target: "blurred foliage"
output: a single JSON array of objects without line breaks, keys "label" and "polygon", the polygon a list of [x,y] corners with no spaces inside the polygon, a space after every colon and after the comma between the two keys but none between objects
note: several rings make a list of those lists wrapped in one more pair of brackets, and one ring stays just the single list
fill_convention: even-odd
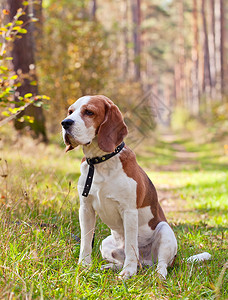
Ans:
[{"label": "blurred foliage", "polygon": [[[141,81],[133,81],[134,64],[137,63],[133,54],[134,50],[134,44],[132,34],[134,27],[130,2],[122,0],[116,1],[98,1],[96,16],[91,13],[92,0],[58,0],[43,0],[43,9],[39,16],[40,20],[35,24],[40,26],[34,37],[36,52],[36,70],[38,70],[39,86],[40,92],[51,96],[50,109],[46,117],[49,132],[54,133],[60,131],[60,121],[65,115],[67,107],[82,95],[95,94],[105,94],[115,102],[137,128],[144,129],[146,122],[142,122],[141,115],[145,114],[145,108],[137,107],[150,88],[168,108],[174,107],[174,112],[172,124],[178,128],[189,126],[189,129],[196,130],[199,116],[204,120],[214,122],[220,126],[226,127],[227,110],[226,105],[208,105],[202,106],[204,102],[208,104],[215,103],[215,99],[211,100],[202,93],[200,101],[201,109],[194,120],[191,114],[192,100],[192,75],[193,70],[192,51],[194,44],[194,35],[188,31],[193,28],[193,5],[190,0],[182,1],[141,1],[141,53],[140,57],[141,69]],[[31,101],[36,101],[34,97],[19,98],[19,102],[15,103],[14,96],[21,79],[19,74],[15,74],[12,70],[12,58],[7,56],[6,52],[0,57],[1,69],[1,96],[7,98],[0,104],[5,105],[4,101],[12,101],[6,105],[5,116],[15,114]],[[5,47],[4,43],[9,46],[13,39],[25,34],[26,30],[21,20],[16,19],[13,27],[9,24],[1,25],[0,37],[2,41],[0,47]],[[2,13],[1,24],[7,13],[6,8]],[[200,41],[199,46],[199,51],[202,55],[203,48]],[[202,13],[199,9],[198,18],[200,22]],[[185,111],[181,111],[180,105],[187,107]],[[199,21],[198,30],[202,30],[202,25]],[[135,113],[135,107],[143,111]],[[36,85],[37,81],[31,81],[31,85]],[[208,14],[208,26],[210,27],[210,19]],[[24,1],[24,5],[28,5],[29,1]],[[154,121],[153,112],[150,116]],[[202,84],[199,79],[199,89]],[[183,90],[178,92],[178,87]],[[37,105],[43,104],[39,101]],[[15,108],[15,104],[20,107]]]},{"label": "blurred foliage", "polygon": [[205,122],[210,122],[210,124],[214,124],[212,128],[214,132],[214,138],[219,139],[223,139],[225,135],[227,138],[228,130],[228,101],[227,100],[222,103],[222,104],[219,102],[215,103],[212,107],[211,118],[210,117],[208,121],[208,118],[206,114],[204,114],[204,118]]},{"label": "blurred foliage", "polygon": [[[25,14],[25,8],[28,4],[28,1],[23,1],[24,8],[19,9],[11,22],[7,22],[9,12],[7,9],[3,9],[0,13],[0,103],[1,115],[5,118],[0,121],[0,127],[6,123],[16,117],[22,111],[31,104],[38,106],[42,105],[44,99],[48,100],[50,98],[46,96],[36,95],[31,94],[33,93],[28,93],[22,96],[17,92],[17,88],[21,86],[22,82],[18,73],[17,75],[13,69],[12,62],[13,58],[9,54],[11,46],[15,39],[19,39],[22,38],[22,35],[27,33],[27,29],[23,28],[25,24],[20,18],[21,16]],[[22,115],[24,116],[18,119],[21,122],[34,122],[34,118],[27,115]],[[16,97],[17,99],[15,101],[15,96],[16,92],[18,94]],[[29,83],[32,85],[36,84],[36,82]],[[31,19],[31,22],[35,22],[36,20]]]},{"label": "blurred foliage", "polygon": [[193,133],[197,133],[204,132],[208,135],[208,139],[214,140],[219,140],[227,138],[228,118],[227,119],[228,113],[228,102],[226,101],[222,103],[219,101],[212,103],[210,111],[208,111],[202,104],[201,111],[201,115],[197,117],[192,115],[191,112],[182,106],[177,106],[173,111],[171,121],[171,127],[174,131],[179,132],[187,131]]},{"label": "blurred foliage", "polygon": [[172,129],[176,131],[180,131],[184,129],[185,126],[186,128],[186,123],[189,121],[190,117],[190,115],[188,111],[182,107],[177,107],[173,112],[171,120],[171,125]]},{"label": "blurred foliage", "polygon": [[45,9],[44,14],[42,49],[40,53],[40,59],[38,62],[40,85],[41,90],[49,95],[52,99],[49,114],[54,115],[56,120],[52,120],[50,130],[55,131],[56,127],[55,121],[59,123],[61,119],[64,115],[68,106],[81,96],[87,94],[96,94],[103,90],[109,78],[109,69],[110,71],[109,59],[110,51],[107,46],[107,41],[106,34],[100,23],[90,20],[89,15],[86,9],[86,1],[54,1],[50,0],[44,2]]},{"label": "blurred foliage", "polygon": [[[106,31],[103,25],[98,20],[91,17],[89,9],[89,1],[76,1],[71,0],[67,1],[63,0],[57,2],[52,0],[46,0],[43,4],[44,8],[43,12],[44,16],[42,43],[39,48],[38,58],[37,62],[38,68],[40,89],[42,93],[48,94],[52,99],[47,117],[47,122],[48,130],[53,133],[60,131],[60,121],[65,116],[67,109],[75,100],[84,95],[100,94],[104,94],[114,101],[124,113],[131,108],[134,104],[142,95],[142,88],[140,83],[132,81],[122,77],[123,70],[119,69],[112,57],[114,49],[113,36],[113,30]],[[118,34],[114,35],[118,38]]]}]

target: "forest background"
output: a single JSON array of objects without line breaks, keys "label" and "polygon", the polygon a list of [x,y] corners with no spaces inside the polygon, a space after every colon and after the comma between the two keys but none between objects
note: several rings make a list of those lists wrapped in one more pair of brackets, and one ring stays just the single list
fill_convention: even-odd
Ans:
[{"label": "forest background", "polygon": [[[46,113],[46,126],[41,107],[36,114],[30,107],[30,114],[44,123],[38,130],[46,138],[46,130],[50,134],[59,131],[59,122],[65,114],[67,107],[82,95],[91,94],[104,94],[111,98],[125,111],[137,105],[145,98],[155,118],[169,124],[170,112],[178,109],[183,118],[193,117],[204,122],[225,119],[227,115],[227,84],[228,77],[227,54],[227,7],[224,0],[162,1],[129,1],[125,0],[98,2],[100,1],[53,1],[49,0],[41,1],[2,1],[1,7],[6,9],[5,16],[2,12],[2,26],[16,15],[18,9],[24,5],[24,10],[27,14],[19,17],[24,23],[20,25],[28,34],[21,33],[16,36],[12,51],[13,60],[9,67],[17,75],[16,82],[20,81],[22,85],[16,89],[23,96],[28,93],[39,94],[44,94],[51,98],[49,109]],[[14,84],[13,80],[7,82],[4,78],[4,65],[1,74],[2,86]],[[11,93],[8,98],[12,101],[15,94]],[[9,32],[8,45],[11,38]],[[6,12],[9,8],[9,16]],[[22,124],[16,127],[22,128]]]},{"label": "forest background", "polygon": [[[225,0],[57,0],[30,1],[14,0],[0,0],[0,208],[0,249],[0,298],[5,299],[74,299],[97,298],[124,299],[227,299],[228,283],[227,227],[228,221],[228,64],[228,6]],[[110,233],[108,229],[98,218],[93,253],[93,267],[88,271],[77,265],[80,231],[77,217],[79,202],[76,186],[80,171],[81,150],[76,150],[64,155],[60,124],[70,104],[80,97],[89,94],[105,94],[119,106],[129,129],[127,144],[135,150],[138,160],[157,188],[160,202],[177,237],[179,250],[175,265],[169,272],[166,283],[162,282],[151,269],[140,269],[138,275],[126,282],[117,280],[116,272],[99,270],[102,259],[99,253],[100,241]],[[189,265],[185,260],[188,256],[208,250],[212,255],[211,261],[200,265]]]}]

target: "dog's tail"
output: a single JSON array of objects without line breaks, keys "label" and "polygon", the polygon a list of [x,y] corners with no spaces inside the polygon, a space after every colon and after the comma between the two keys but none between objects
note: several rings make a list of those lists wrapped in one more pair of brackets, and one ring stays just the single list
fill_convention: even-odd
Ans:
[{"label": "dog's tail", "polygon": [[187,258],[187,262],[200,262],[208,260],[212,259],[211,258],[211,254],[208,253],[208,252],[204,252],[196,255],[190,256],[191,257]]}]

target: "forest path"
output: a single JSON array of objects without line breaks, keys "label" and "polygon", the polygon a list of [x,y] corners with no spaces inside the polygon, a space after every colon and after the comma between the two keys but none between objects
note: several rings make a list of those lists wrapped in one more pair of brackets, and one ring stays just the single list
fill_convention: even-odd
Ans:
[{"label": "forest path", "polygon": [[187,150],[184,144],[185,138],[181,138],[172,132],[166,132],[161,134],[161,140],[169,145],[174,157],[170,164],[159,166],[159,172],[161,172],[160,176],[165,177],[162,183],[156,186],[158,194],[159,201],[162,207],[166,213],[175,213],[181,216],[187,212],[186,202],[185,200],[178,191],[178,186],[176,186],[174,182],[178,181],[178,177],[183,178],[181,177],[186,176],[186,172],[193,170],[199,166],[199,162],[197,161],[198,153],[196,152],[192,152]]},{"label": "forest path", "polygon": [[188,170],[197,165],[199,164],[196,160],[197,156],[197,152],[191,152],[186,150],[186,148],[183,144],[184,140],[183,138],[183,141],[176,141],[179,139],[176,134],[172,133],[173,132],[170,132],[162,134],[162,139],[165,143],[169,143],[169,145],[172,149],[174,153],[175,158],[171,163],[171,164],[160,167],[162,171],[180,171],[184,169]]}]

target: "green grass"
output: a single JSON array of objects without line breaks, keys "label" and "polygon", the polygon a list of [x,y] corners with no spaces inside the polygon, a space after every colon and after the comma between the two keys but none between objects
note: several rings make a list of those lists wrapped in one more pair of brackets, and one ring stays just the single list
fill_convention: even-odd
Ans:
[{"label": "green grass", "polygon": [[[0,192],[1,217],[0,230],[0,299],[50,299],[228,299],[228,278],[226,264],[228,260],[227,224],[228,220],[228,157],[224,152],[222,147],[218,142],[198,145],[194,141],[180,139],[170,142],[158,141],[153,145],[147,145],[137,152],[140,163],[146,170],[152,180],[159,190],[169,192],[168,202],[172,200],[173,210],[167,210],[166,215],[174,230],[178,240],[178,254],[174,267],[169,269],[166,282],[160,281],[153,269],[140,269],[137,275],[126,281],[118,280],[116,271],[101,271],[100,267],[103,262],[99,250],[99,246],[103,238],[109,234],[109,229],[97,219],[95,242],[93,252],[93,265],[89,270],[78,266],[79,245],[72,234],[80,235],[78,216],[79,203],[76,186],[80,171],[81,150],[72,151],[66,155],[58,144],[44,145],[38,144],[27,138],[23,138],[16,142],[5,135],[3,137],[3,146],[0,152],[0,173],[1,177]],[[179,165],[174,144],[179,144],[187,150],[196,153],[193,164],[185,162]],[[200,264],[188,264],[185,259],[189,256],[205,251],[211,253],[213,260]],[[170,170],[169,166],[175,166],[174,170]]]}]

